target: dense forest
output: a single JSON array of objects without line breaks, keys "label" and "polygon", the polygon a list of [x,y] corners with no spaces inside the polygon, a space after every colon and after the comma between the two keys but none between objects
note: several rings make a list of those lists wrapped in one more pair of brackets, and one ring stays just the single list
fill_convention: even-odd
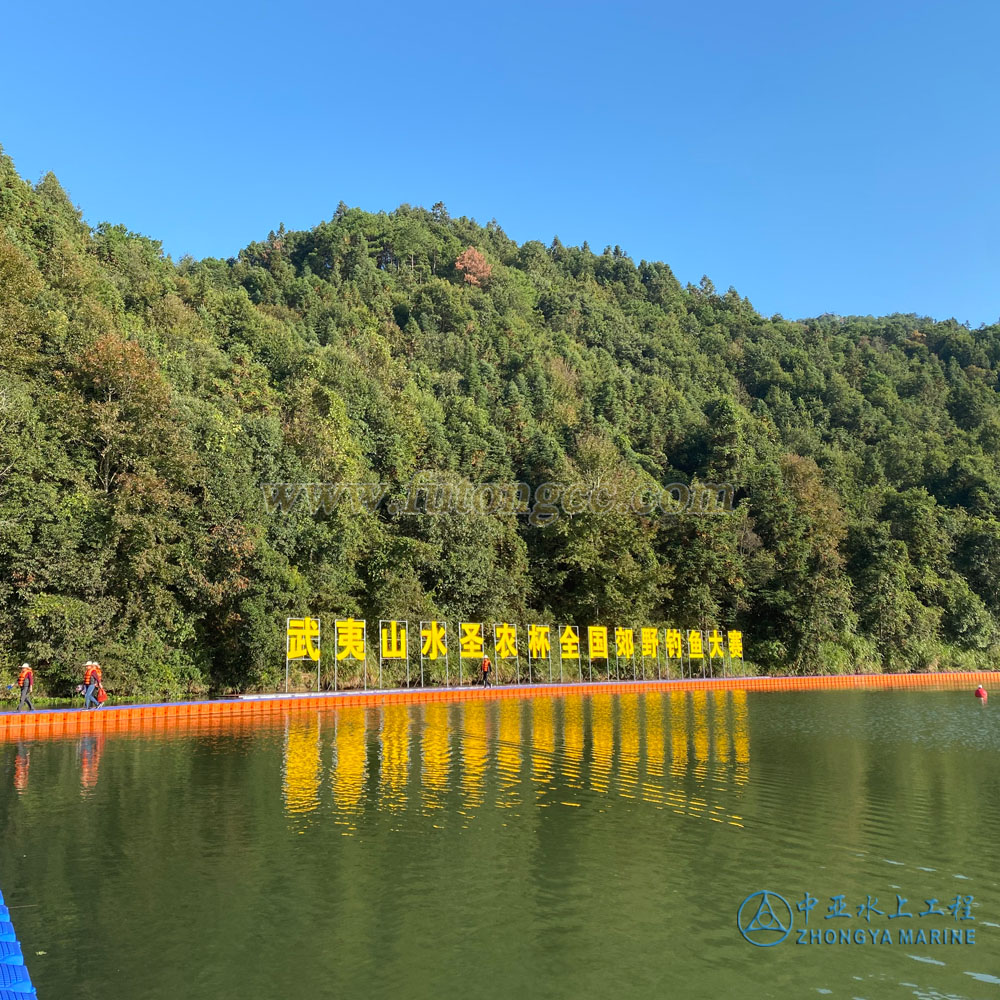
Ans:
[{"label": "dense forest", "polygon": [[[720,295],[708,278],[684,287],[665,264],[632,260],[622,249],[512,241],[497,224],[450,218],[443,204],[372,214],[340,204],[329,220],[306,232],[276,231],[227,260],[168,259],[157,241],[112,224],[89,227],[52,174],[31,185],[0,150],[0,675],[9,683],[18,662],[32,660],[43,690],[66,693],[85,659],[100,659],[112,691],[147,696],[276,686],[284,672],[284,618],[296,613],[386,618],[740,627],[755,668],[775,672],[930,670],[992,665],[1000,648],[1000,325],[979,329],[907,315],[792,320],[762,316],[732,288]],[[387,504],[268,509],[265,486],[276,483],[385,483],[400,497],[418,477],[448,484],[576,482],[609,486],[732,483],[736,492],[731,513],[588,511],[537,525],[518,512],[421,514]]]}]

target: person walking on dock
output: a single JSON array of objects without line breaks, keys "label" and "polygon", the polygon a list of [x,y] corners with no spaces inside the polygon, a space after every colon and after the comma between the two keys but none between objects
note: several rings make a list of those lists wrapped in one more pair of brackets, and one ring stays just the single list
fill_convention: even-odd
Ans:
[{"label": "person walking on dock", "polygon": [[484,655],[481,665],[482,679],[483,688],[492,686],[489,674],[492,668],[491,662],[488,656]]},{"label": "person walking on dock", "polygon": [[33,670],[28,663],[23,663],[21,667],[17,682],[20,689],[20,699],[18,711],[22,711],[26,709],[30,711],[34,710],[32,695],[34,680]]},{"label": "person walking on dock", "polygon": [[88,661],[85,665],[84,679],[85,697],[84,708],[92,708],[97,709],[99,705],[97,698],[95,694],[97,690],[101,685],[102,675],[100,666],[95,661]]}]

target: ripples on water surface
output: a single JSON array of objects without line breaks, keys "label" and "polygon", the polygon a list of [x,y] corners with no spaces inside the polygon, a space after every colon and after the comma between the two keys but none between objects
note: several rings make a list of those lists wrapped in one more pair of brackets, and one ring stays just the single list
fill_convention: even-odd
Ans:
[{"label": "ripples on water surface", "polygon": [[[1000,736],[994,707],[981,708],[967,692],[757,694],[731,693],[608,695],[299,712],[270,724],[151,738],[112,736],[2,744],[0,881],[42,998],[362,998],[709,997],[1000,998],[1000,896],[996,871],[1000,805]],[[792,905],[811,894],[810,928],[870,926],[852,912],[871,894],[888,915],[905,896],[910,926],[976,929],[976,945],[795,945],[795,932],[777,948],[754,948],[737,932],[736,912],[743,899],[761,888],[781,893]],[[943,909],[958,895],[972,897],[972,921],[916,914],[934,897]],[[824,919],[835,895],[844,895],[851,920]],[[908,921],[884,916],[871,923],[891,928]]]}]

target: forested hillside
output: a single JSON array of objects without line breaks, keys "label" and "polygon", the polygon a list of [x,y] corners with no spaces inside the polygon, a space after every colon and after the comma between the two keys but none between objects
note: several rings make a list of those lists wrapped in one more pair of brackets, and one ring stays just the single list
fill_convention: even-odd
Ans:
[{"label": "forested hillside", "polygon": [[[150,695],[275,685],[283,674],[284,618],[296,612],[384,617],[742,627],[749,659],[761,669],[793,672],[928,669],[994,664],[1000,623],[1000,325],[978,330],[908,315],[792,321],[761,316],[737,291],[680,285],[666,264],[632,261],[623,250],[511,241],[497,224],[450,218],[442,205],[371,214],[342,205],[311,232],[275,232],[228,260],[168,260],[157,241],[113,225],[87,227],[53,175],[30,185],[5,156],[0,159],[0,652],[4,677],[25,657],[35,662],[43,688],[66,691],[84,659],[98,658],[116,692]],[[306,503],[268,513],[261,486],[273,483],[387,482],[399,492],[419,474],[434,482],[733,483],[736,503],[732,514],[581,513],[536,526],[520,513],[427,515],[341,505],[314,513]]]}]

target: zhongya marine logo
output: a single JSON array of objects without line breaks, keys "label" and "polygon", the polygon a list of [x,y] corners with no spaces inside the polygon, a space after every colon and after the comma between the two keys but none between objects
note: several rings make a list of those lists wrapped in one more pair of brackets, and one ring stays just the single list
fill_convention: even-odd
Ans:
[{"label": "zhongya marine logo", "polygon": [[[868,893],[862,902],[848,902],[845,892],[829,896],[830,904],[822,916],[816,915],[810,927],[810,916],[820,900],[806,890],[795,904],[795,911],[802,915],[802,925],[797,928],[794,943],[798,945],[976,945],[975,910],[977,906],[974,895],[957,893],[951,903],[942,903],[941,898],[922,896],[926,906],[922,909],[900,892],[895,892],[895,910],[885,901],[879,909],[879,897]],[[789,938],[794,924],[792,907],[782,895],[770,890],[758,890],[744,899],[737,912],[737,926],[742,937],[755,947],[774,947]]]},{"label": "zhongya marine logo", "polygon": [[787,938],[792,929],[793,919],[791,908],[788,902],[778,893],[766,890],[760,890],[747,897],[740,906],[737,915],[737,926],[744,939],[757,947],[771,947],[779,944]]}]

